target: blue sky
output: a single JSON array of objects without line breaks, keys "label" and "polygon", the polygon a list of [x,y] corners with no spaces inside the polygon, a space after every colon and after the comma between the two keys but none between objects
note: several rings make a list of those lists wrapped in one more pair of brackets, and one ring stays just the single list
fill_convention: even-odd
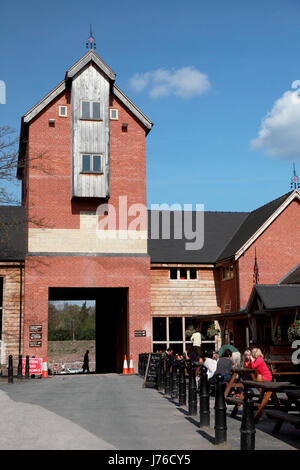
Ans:
[{"label": "blue sky", "polygon": [[300,0],[205,0],[171,0],[144,2],[134,0],[109,2],[97,1],[91,2],[54,0],[50,2],[13,0],[1,5],[0,31],[1,43],[1,60],[0,79],[6,82],[6,105],[0,104],[0,123],[12,126],[19,132],[20,117],[63,79],[66,70],[86,52],[85,46],[91,22],[97,45],[97,52],[117,74],[116,83],[155,124],[147,139],[147,164],[148,206],[154,203],[204,204],[206,210],[248,211],[288,191],[293,160],[300,175],[300,131],[300,109],[296,87],[292,90],[292,83],[300,79]]}]

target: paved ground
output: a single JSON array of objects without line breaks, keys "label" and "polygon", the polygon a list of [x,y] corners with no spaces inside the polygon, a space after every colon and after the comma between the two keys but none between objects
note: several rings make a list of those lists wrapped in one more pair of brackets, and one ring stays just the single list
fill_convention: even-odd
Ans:
[{"label": "paved ground", "polygon": [[[135,376],[122,376],[115,374],[100,375],[57,376],[46,379],[36,379],[8,384],[2,380],[0,384],[0,407],[1,411],[0,430],[0,449],[71,449],[166,450],[196,450],[217,449],[214,445],[214,427],[213,408],[211,410],[211,428],[201,431],[198,426],[199,418],[188,417],[186,408],[177,406],[154,389],[143,389],[141,377]],[[279,440],[266,432],[272,430],[272,422],[265,420],[259,426],[256,433],[256,449],[300,449],[300,432],[288,427],[283,429]],[[223,449],[238,449],[240,421],[228,417],[228,446],[219,446]]]}]

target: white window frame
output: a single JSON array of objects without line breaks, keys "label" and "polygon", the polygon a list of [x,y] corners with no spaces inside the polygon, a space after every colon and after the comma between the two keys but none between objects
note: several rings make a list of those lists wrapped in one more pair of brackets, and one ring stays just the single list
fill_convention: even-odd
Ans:
[{"label": "white window frame", "polygon": [[[110,120],[118,120],[118,109],[114,108],[110,109]],[[112,114],[113,111],[117,112],[116,113],[116,117],[113,117]]]},{"label": "white window frame", "polygon": [[[103,161],[103,155],[98,153],[84,152],[83,151],[80,155],[81,159],[81,174],[87,174],[100,175],[104,174]],[[93,158],[91,157],[98,156],[100,157],[100,171],[95,171],[92,169],[88,171],[84,171],[83,168],[83,156],[89,156],[90,158],[90,168],[94,167],[93,166]]]},{"label": "white window frame", "polygon": [[[67,117],[68,115],[68,110],[67,106],[59,106],[59,117]],[[61,114],[61,109],[64,108],[65,110],[65,114]]]},{"label": "white window frame", "polygon": [[[86,100],[84,99],[80,101],[80,118],[81,120],[94,121],[102,121],[102,102],[98,100]],[[91,117],[87,118],[88,117],[83,117],[83,111],[82,113],[83,108],[83,104],[84,102],[89,103],[89,115],[92,116],[93,107],[93,103],[98,103],[100,106],[100,117],[98,118]]]},{"label": "white window frame", "polygon": [[[198,273],[198,269],[193,267],[192,268],[188,267],[181,267],[177,268],[169,268],[169,280],[172,281],[197,281],[198,279],[197,275]],[[187,271],[187,278],[185,279],[181,279],[180,276],[180,269],[186,269]],[[177,278],[175,279],[171,279],[171,269],[177,269]],[[196,269],[196,277],[195,279],[191,279],[190,276],[190,269]]]}]

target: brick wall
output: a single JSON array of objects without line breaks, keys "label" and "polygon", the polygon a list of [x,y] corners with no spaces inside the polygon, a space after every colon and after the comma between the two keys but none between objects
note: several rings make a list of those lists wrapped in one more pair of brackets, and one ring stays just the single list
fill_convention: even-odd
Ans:
[{"label": "brick wall", "polygon": [[239,272],[240,296],[240,306],[243,307],[246,305],[253,286],[253,270],[256,246],[257,259],[259,270],[259,284],[270,284],[277,283],[282,277],[299,263],[300,245],[300,201],[294,200],[290,204],[246,251],[238,260]]}]

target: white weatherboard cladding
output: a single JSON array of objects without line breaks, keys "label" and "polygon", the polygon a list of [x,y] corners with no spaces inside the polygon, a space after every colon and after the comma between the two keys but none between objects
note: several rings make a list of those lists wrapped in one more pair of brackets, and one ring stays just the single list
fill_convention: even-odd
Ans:
[{"label": "white weatherboard cladding", "polygon": [[[79,72],[72,80],[71,98],[72,122],[72,197],[107,197],[109,194],[109,106],[110,84],[108,79],[94,66],[91,64]],[[100,154],[102,157],[102,162],[103,174],[82,174],[82,154]],[[81,119],[81,101],[100,101],[101,117],[100,121],[85,120]]]}]

